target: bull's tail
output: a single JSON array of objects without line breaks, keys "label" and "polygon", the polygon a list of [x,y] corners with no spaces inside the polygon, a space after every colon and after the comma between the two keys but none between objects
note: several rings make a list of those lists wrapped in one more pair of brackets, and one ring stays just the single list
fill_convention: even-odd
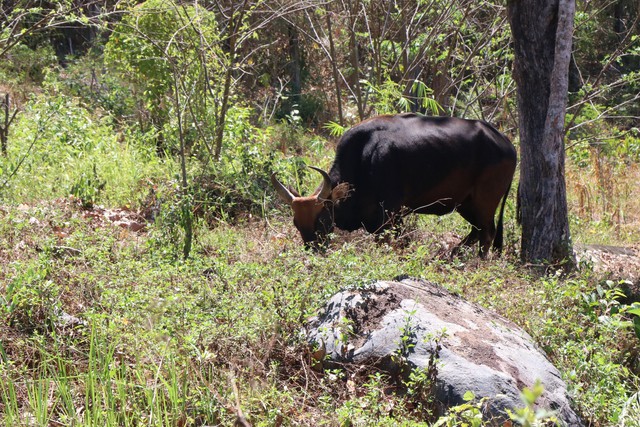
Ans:
[{"label": "bull's tail", "polygon": [[511,182],[504,196],[503,197],[496,229],[496,233],[494,238],[493,245],[494,253],[501,254],[503,246],[503,223],[504,211],[506,203],[511,187]]}]

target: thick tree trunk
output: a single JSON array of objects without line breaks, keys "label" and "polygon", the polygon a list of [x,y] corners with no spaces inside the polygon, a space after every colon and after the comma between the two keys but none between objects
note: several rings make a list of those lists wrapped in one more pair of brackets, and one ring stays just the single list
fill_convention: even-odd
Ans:
[{"label": "thick tree trunk", "polygon": [[569,63],[571,55],[572,37],[575,0],[509,0],[508,11],[515,47],[515,66],[514,75],[518,88],[518,97],[521,161],[520,184],[518,193],[522,231],[522,261],[527,262],[559,262],[573,259],[568,221],[564,167],[564,124],[567,96]]}]

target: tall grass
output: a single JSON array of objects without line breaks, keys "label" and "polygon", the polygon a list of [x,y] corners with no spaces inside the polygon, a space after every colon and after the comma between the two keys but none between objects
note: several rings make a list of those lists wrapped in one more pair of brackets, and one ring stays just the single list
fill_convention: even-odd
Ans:
[{"label": "tall grass", "polygon": [[590,162],[579,166],[570,162],[567,168],[568,203],[572,222],[572,233],[577,241],[583,243],[616,244],[632,244],[640,241],[640,186],[636,185],[640,177],[640,165],[627,159],[607,156],[599,150],[592,150]]},{"label": "tall grass", "polygon": [[190,416],[186,403],[188,394],[187,373],[172,361],[172,354],[159,355],[160,359],[155,362],[131,359],[118,351],[116,342],[101,334],[101,328],[92,325],[88,327],[88,353],[77,354],[70,358],[41,349],[41,364],[35,372],[26,376],[8,372],[0,383],[0,420],[5,425],[17,426],[28,425],[137,426],[143,425],[154,426],[185,425]]},{"label": "tall grass", "polygon": [[[185,425],[232,425],[241,413],[255,425],[401,425],[421,425],[412,397],[389,393],[393,388],[383,376],[362,378],[347,372],[314,372],[301,332],[307,321],[338,288],[360,285],[405,274],[426,278],[442,285],[505,316],[523,326],[547,352],[566,378],[579,411],[595,424],[614,425],[631,393],[637,391],[635,340],[630,325],[619,313],[615,283],[596,293],[603,280],[588,269],[574,277],[536,275],[519,266],[514,246],[509,245],[503,258],[483,262],[472,255],[450,260],[446,250],[468,231],[465,224],[455,218],[422,217],[407,222],[403,239],[378,242],[368,233],[336,233],[328,251],[322,255],[304,251],[289,218],[278,211],[268,211],[267,219],[211,228],[199,224],[193,257],[185,262],[167,255],[163,246],[155,242],[156,230],[134,236],[106,223],[98,227],[92,216],[79,216],[68,225],[65,236],[43,244],[51,228],[41,224],[59,224],[72,218],[77,205],[56,204],[43,207],[5,207],[0,225],[0,248],[14,248],[11,260],[3,259],[2,283],[21,283],[35,290],[55,286],[57,308],[78,317],[78,321],[66,325],[55,311],[38,309],[52,301],[37,293],[24,293],[21,308],[51,319],[46,328],[31,328],[38,316],[7,316],[6,306],[0,305],[0,335],[6,362],[0,363],[0,422],[7,425],[150,426]],[[64,254],[48,249],[47,245],[72,247],[78,251]],[[7,297],[7,287],[0,283],[0,296]],[[24,224],[17,234],[11,224]]]}]

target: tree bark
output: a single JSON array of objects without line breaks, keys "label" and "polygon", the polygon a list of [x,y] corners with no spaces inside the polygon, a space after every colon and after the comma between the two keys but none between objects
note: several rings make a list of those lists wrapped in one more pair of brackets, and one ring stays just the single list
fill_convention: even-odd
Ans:
[{"label": "tree bark", "polygon": [[513,36],[515,52],[514,76],[518,87],[521,173],[518,194],[519,214],[522,226],[521,259],[527,263],[549,262],[554,263],[566,261],[572,264],[573,259],[567,209],[564,169],[564,124],[567,98],[569,66],[571,53],[575,0],[509,0],[507,9]]},{"label": "tree bark", "polygon": [[302,53],[300,47],[300,42],[298,30],[293,24],[289,23],[287,26],[289,45],[289,62],[288,64],[289,74],[291,78],[291,94],[292,104],[296,104],[299,109],[300,107],[301,96],[302,88],[302,70],[303,64]]},{"label": "tree bark", "polygon": [[9,128],[9,117],[10,119],[9,110],[9,94],[7,93],[4,98],[4,100],[0,105],[2,105],[4,113],[4,124],[0,126],[0,149],[2,157],[7,157],[8,134]]},{"label": "tree bark", "polygon": [[180,147],[181,187],[182,198],[180,202],[182,216],[181,221],[185,234],[183,248],[183,259],[188,259],[192,247],[193,235],[193,220],[191,198],[189,191],[187,170],[186,166],[187,158],[185,136],[185,129],[183,123],[183,113],[185,109],[181,101],[181,97],[179,85],[181,77],[177,69],[177,65],[171,60],[173,71],[173,88],[174,96],[173,103],[176,111],[179,137]]},{"label": "tree bark", "polygon": [[0,104],[2,106],[4,114],[3,124],[0,125],[0,152],[3,157],[7,157],[8,142],[9,132],[9,128],[16,116],[19,108],[15,108],[14,112],[10,114],[10,97],[9,93],[6,93],[3,100]]},{"label": "tree bark", "polygon": [[327,31],[329,42],[329,53],[330,51],[333,78],[335,86],[337,105],[339,121],[340,126],[344,126],[343,110],[341,96],[340,84],[338,68],[337,64],[337,60],[333,36],[333,31],[331,21],[330,3],[327,4],[326,15]]},{"label": "tree bark", "polygon": [[354,75],[354,80],[353,84],[355,95],[355,99],[358,111],[359,120],[363,120],[365,118],[360,79],[360,66],[359,49],[356,34],[356,25],[358,10],[360,4],[358,0],[348,2],[349,24],[350,56],[351,64]]}]

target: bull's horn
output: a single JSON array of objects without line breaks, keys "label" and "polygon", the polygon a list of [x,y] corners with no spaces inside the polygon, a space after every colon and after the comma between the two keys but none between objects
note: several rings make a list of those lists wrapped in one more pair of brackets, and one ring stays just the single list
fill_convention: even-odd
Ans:
[{"label": "bull's horn", "polygon": [[332,189],[331,179],[327,173],[323,170],[313,166],[307,166],[319,173],[323,176],[323,181],[319,188],[315,191],[316,192],[312,195],[320,199],[328,199],[331,193]]},{"label": "bull's horn", "polygon": [[275,189],[280,197],[284,201],[289,205],[291,205],[293,201],[295,196],[276,178],[276,173],[274,172],[271,176],[271,181]]}]

